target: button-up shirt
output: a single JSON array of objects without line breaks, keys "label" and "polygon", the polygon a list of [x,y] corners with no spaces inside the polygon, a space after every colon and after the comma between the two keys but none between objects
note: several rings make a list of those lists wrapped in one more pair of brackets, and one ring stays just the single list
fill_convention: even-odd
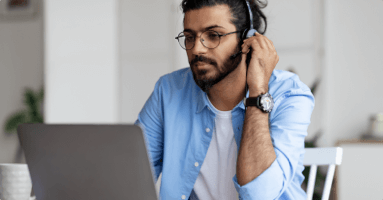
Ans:
[{"label": "button-up shirt", "polygon": [[[157,181],[159,175],[162,171],[160,199],[164,200],[173,199],[189,199],[192,190],[207,152],[212,137],[215,115],[208,107],[207,94],[196,85],[190,68],[184,68],[162,76],[155,84],[154,90],[142,108],[135,123],[143,130],[155,180]],[[310,121],[312,111],[314,107],[314,98],[309,87],[299,80],[298,76],[290,72],[279,70],[274,70],[269,81],[269,92],[274,100],[274,107],[269,116],[269,128],[272,142],[276,156],[275,161],[263,172],[256,178],[244,185],[238,185],[236,174],[232,179],[233,184],[239,195],[239,199],[254,200],[290,199],[306,199],[306,194],[301,187],[304,178],[303,173],[304,141]],[[232,123],[236,144],[239,152],[245,114],[245,107],[242,100],[232,110]],[[246,97],[250,96],[248,91]]]}]

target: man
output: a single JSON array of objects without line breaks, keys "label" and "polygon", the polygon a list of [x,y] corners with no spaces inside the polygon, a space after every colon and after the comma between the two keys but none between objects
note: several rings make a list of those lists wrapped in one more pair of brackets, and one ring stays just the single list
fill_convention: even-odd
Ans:
[{"label": "man", "polygon": [[[135,124],[139,125],[144,132],[156,180],[162,171],[160,199],[199,199],[203,200],[218,199],[222,200],[243,199],[255,200],[282,199],[306,199],[306,193],[300,188],[304,177],[303,172],[304,141],[314,105],[314,99],[309,88],[301,82],[297,76],[292,73],[274,69],[279,59],[272,42],[260,33],[241,41],[242,29],[247,28],[250,21],[246,15],[247,9],[245,0],[183,0],[182,5],[184,13],[184,31],[177,36],[181,46],[186,50],[190,66],[163,76],[157,81],[154,90],[141,111]],[[253,24],[255,29],[260,30],[262,17],[266,21],[258,2],[250,1],[250,5],[254,16]],[[268,92],[274,99],[274,108],[269,97],[264,104],[268,108],[252,105],[244,106],[244,97],[262,98]],[[247,70],[246,63],[246,55],[250,55],[250,62]],[[249,91],[244,92],[246,83]]]}]

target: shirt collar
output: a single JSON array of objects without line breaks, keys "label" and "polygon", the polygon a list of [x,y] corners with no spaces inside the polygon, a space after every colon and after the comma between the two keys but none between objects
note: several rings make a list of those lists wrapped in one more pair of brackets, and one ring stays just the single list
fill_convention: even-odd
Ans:
[{"label": "shirt collar", "polygon": [[204,96],[205,95],[207,94],[204,92],[197,86],[199,90],[199,92],[197,96],[197,108],[196,113],[200,113],[207,105],[207,101],[206,103]]},{"label": "shirt collar", "polygon": [[[199,88],[199,92],[197,96],[197,108],[196,113],[200,113],[204,108],[208,106],[207,98],[207,94],[204,92],[197,86]],[[243,110],[245,110],[245,106],[244,105],[243,100],[232,110],[234,110],[238,107],[242,109]],[[249,95],[249,91],[247,91],[246,97],[250,96]]]}]

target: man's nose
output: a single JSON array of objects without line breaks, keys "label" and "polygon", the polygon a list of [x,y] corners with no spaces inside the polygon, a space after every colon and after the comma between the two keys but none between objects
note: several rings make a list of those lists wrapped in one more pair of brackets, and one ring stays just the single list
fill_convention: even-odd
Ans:
[{"label": "man's nose", "polygon": [[195,40],[195,43],[193,48],[191,49],[193,54],[198,55],[202,53],[207,53],[205,52],[209,49],[202,44],[203,38],[199,37],[198,36]]}]

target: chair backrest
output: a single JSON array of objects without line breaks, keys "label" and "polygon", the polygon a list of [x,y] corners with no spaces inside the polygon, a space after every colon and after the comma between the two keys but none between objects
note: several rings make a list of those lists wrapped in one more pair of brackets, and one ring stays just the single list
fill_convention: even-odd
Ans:
[{"label": "chair backrest", "polygon": [[341,164],[342,160],[343,149],[340,147],[324,147],[322,148],[305,148],[305,153],[303,163],[304,166],[311,166],[310,170],[307,189],[306,194],[307,192],[307,200],[312,200],[314,190],[314,186],[316,177],[317,167],[319,165],[329,165],[327,173],[322,196],[322,200],[328,200],[330,194],[331,186],[334,175],[335,170],[335,166]]}]

